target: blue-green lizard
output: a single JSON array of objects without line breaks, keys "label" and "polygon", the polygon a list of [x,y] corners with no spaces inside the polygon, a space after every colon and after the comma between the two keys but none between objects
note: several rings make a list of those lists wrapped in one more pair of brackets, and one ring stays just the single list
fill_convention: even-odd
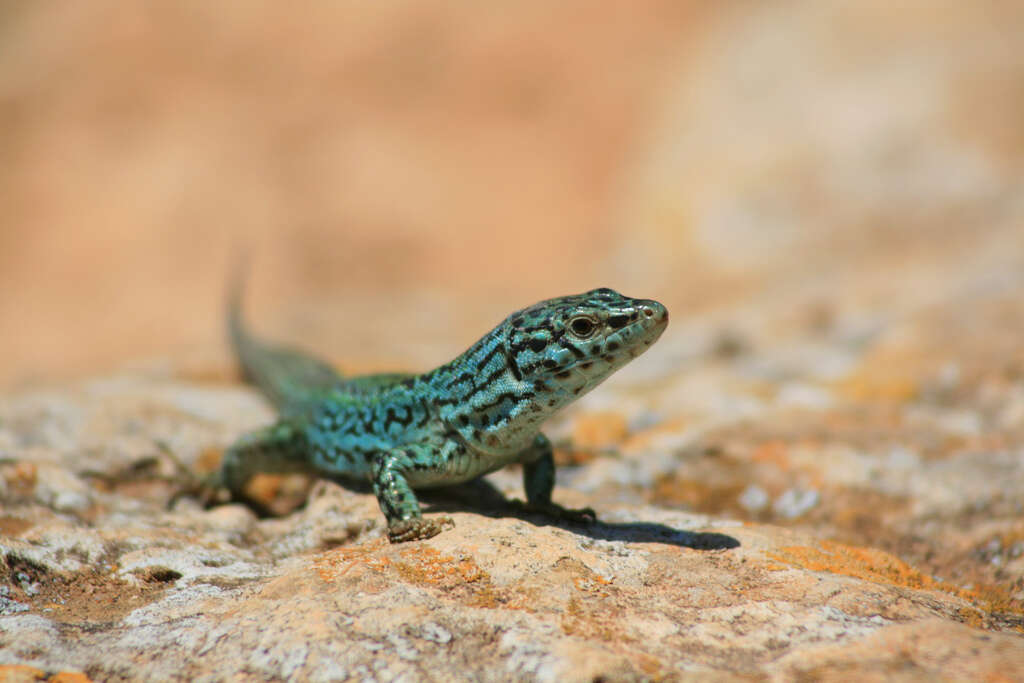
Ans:
[{"label": "blue-green lizard", "polygon": [[550,501],[555,477],[551,443],[539,430],[541,423],[651,346],[667,327],[667,309],[656,301],[626,297],[608,288],[546,300],[512,314],[456,359],[424,374],[382,374],[345,379],[325,363],[296,351],[267,344],[252,337],[243,326],[237,287],[230,306],[229,327],[233,347],[246,376],[266,394],[280,414],[277,423],[243,436],[225,452],[216,481],[238,499],[244,500],[244,486],[254,473],[302,472],[326,477],[370,482],[387,522],[391,542],[430,538],[452,524],[448,517],[423,518],[414,490],[465,482],[513,463],[523,464],[527,508],[578,521],[595,519],[592,510],[568,510]]}]

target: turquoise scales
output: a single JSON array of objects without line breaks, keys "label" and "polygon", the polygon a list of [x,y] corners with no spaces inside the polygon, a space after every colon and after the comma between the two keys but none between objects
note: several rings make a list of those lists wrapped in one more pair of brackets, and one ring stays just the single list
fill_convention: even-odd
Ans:
[{"label": "turquoise scales", "polygon": [[394,542],[430,538],[452,522],[446,518],[423,519],[414,489],[462,483],[515,462],[523,464],[526,507],[573,520],[594,519],[591,510],[567,510],[550,501],[555,472],[551,444],[538,428],[551,415],[591,389],[652,345],[666,328],[668,317],[665,307],[657,301],[629,298],[605,287],[578,295],[552,298],[512,314],[457,358],[425,374],[386,374],[344,379],[325,363],[295,351],[265,344],[249,335],[242,324],[239,297],[233,297],[229,320],[232,343],[245,373],[271,400],[280,414],[277,423],[242,437],[225,454],[218,480],[237,498],[244,498],[243,486],[254,473],[304,472],[331,478],[370,481],[387,521],[389,538]]}]

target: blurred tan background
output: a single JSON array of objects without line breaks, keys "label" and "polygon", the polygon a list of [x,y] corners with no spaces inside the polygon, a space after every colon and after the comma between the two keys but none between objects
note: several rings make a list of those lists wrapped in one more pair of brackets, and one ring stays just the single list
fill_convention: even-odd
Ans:
[{"label": "blurred tan background", "polygon": [[687,320],[717,320],[724,328],[813,324],[862,311],[899,314],[1019,285],[1024,262],[1024,2],[682,2],[675,0],[547,3],[337,2],[296,6],[279,3],[174,1],[139,4],[95,0],[90,2],[6,3],[0,13],[0,386],[104,371],[149,358],[189,359],[199,367],[223,365],[222,300],[231,263],[243,249],[252,255],[249,309],[258,329],[317,349],[349,368],[430,365],[459,350],[514,308],[546,297],[603,285],[666,301],[674,318],[667,340],[686,331]]}]

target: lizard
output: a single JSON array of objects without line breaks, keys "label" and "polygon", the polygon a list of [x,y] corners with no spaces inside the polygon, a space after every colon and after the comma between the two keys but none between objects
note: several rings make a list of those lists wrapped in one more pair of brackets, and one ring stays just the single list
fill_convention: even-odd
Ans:
[{"label": "lizard", "polygon": [[255,473],[301,473],[357,483],[370,483],[386,521],[389,541],[396,543],[430,538],[454,524],[448,516],[424,518],[414,490],[466,482],[516,462],[522,465],[527,509],[580,523],[597,520],[592,509],[570,510],[552,502],[555,473],[552,444],[539,430],[545,419],[593,388],[653,344],[667,327],[668,310],[658,301],[627,297],[607,288],[549,299],[512,313],[457,358],[424,374],[381,374],[344,378],[327,363],[303,352],[256,339],[243,322],[240,285],[235,284],[229,297],[228,326],[232,348],[246,378],[258,387],[277,410],[277,422],[239,437],[225,452],[213,480],[236,500],[246,501],[245,484]]}]

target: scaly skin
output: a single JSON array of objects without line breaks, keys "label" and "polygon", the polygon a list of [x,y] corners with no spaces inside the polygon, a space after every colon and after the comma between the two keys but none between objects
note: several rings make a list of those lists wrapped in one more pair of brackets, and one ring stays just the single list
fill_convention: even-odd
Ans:
[{"label": "scaly skin", "polygon": [[277,423],[242,437],[225,453],[218,479],[235,498],[242,499],[245,482],[256,473],[302,472],[326,477],[370,482],[385,516],[391,542],[431,538],[452,523],[447,517],[423,519],[414,490],[465,482],[515,462],[523,464],[527,508],[573,520],[594,520],[592,510],[567,510],[550,501],[555,475],[551,444],[538,428],[546,418],[594,387],[653,344],[667,326],[668,313],[657,301],[629,298],[607,288],[581,294],[550,299],[512,314],[457,358],[423,375],[387,374],[344,379],[326,364],[295,351],[267,345],[251,337],[242,326],[238,294],[233,297],[229,319],[233,347],[246,374],[268,397],[280,412]]}]

